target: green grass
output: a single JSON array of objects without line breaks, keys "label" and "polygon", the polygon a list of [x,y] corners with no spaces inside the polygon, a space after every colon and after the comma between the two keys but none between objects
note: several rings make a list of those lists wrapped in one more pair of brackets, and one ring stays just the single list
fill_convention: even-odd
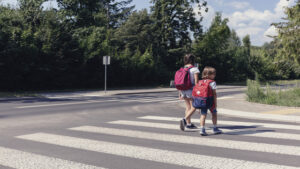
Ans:
[{"label": "green grass", "polygon": [[[247,93],[246,91],[247,96],[247,100],[251,102],[255,102],[259,103],[284,106],[300,107],[300,88],[296,86],[296,87],[285,90],[277,89],[273,89],[268,85],[264,88],[261,87],[259,81],[248,80],[247,83]],[[292,83],[287,83],[290,84]]]}]

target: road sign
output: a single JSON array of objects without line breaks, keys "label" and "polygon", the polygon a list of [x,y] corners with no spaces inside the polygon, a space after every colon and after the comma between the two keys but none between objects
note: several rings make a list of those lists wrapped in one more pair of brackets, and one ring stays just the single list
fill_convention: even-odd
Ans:
[{"label": "road sign", "polygon": [[110,56],[103,56],[103,65],[105,65],[105,81],[104,88],[106,94],[107,86],[107,65],[110,65]]},{"label": "road sign", "polygon": [[103,65],[110,65],[110,56],[103,56]]}]

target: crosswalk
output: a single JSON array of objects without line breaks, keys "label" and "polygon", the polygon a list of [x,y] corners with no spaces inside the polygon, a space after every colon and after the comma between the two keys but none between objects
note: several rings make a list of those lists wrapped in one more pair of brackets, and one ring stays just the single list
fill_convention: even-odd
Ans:
[{"label": "crosswalk", "polygon": [[[171,167],[176,166],[183,168],[196,168],[231,169],[235,168],[248,169],[295,169],[300,167],[300,163],[294,162],[300,160],[300,147],[297,141],[300,141],[300,127],[295,124],[280,124],[272,122],[246,122],[236,121],[220,120],[219,125],[225,134],[213,136],[210,127],[211,123],[207,120],[208,125],[207,129],[210,136],[206,137],[202,137],[197,133],[197,129],[186,132],[179,131],[179,123],[180,118],[171,116],[145,115],[129,120],[121,120],[109,121],[102,125],[81,125],[65,128],[67,134],[46,132],[29,133],[16,136],[15,139],[21,141],[58,147],[65,149],[71,149],[84,151],[88,154],[101,154],[105,156],[116,157],[125,157],[133,160],[143,160],[155,163],[156,165],[163,164]],[[0,147],[0,168],[2,166],[19,169],[98,169],[111,168],[106,165],[96,164],[91,164],[61,157],[53,157],[41,154],[3,147]],[[299,159],[290,164],[286,162],[275,162],[270,159],[277,156],[291,159]],[[226,153],[240,153],[245,154],[240,157],[237,154],[225,156],[217,153],[219,149]],[[116,140],[122,140],[123,137],[131,142],[114,141],[103,139],[107,136]],[[190,152],[184,150],[185,146],[198,150]],[[255,154],[260,154],[267,159],[258,159]],[[94,135],[99,137],[84,137],[87,135]],[[120,168],[129,168],[124,164]],[[147,168],[144,166],[138,166],[135,168]],[[169,147],[159,145],[175,145]],[[262,139],[267,139],[263,142],[258,141]],[[153,146],[145,143],[152,142]],[[292,141],[294,144],[287,144]],[[207,153],[208,151],[216,153]]]}]

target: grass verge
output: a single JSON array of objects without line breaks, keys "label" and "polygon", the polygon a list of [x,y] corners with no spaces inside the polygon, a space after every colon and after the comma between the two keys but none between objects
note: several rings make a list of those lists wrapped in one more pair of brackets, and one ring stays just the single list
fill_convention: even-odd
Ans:
[{"label": "grass verge", "polygon": [[0,98],[4,98],[19,97],[38,97],[39,95],[35,93],[25,92],[0,92]]},{"label": "grass verge", "polygon": [[271,89],[271,87],[267,84],[266,88],[262,88],[259,81],[247,80],[247,93],[246,91],[247,96],[247,100],[251,102],[255,102],[259,103],[284,106],[296,107],[300,107],[300,89],[299,87],[295,87],[287,90],[275,89]]}]

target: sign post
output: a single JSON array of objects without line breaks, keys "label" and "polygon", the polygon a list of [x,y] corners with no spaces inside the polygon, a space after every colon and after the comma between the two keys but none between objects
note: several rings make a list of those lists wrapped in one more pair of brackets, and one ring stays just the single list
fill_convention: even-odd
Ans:
[{"label": "sign post", "polygon": [[110,65],[110,56],[103,56],[103,65],[105,65],[105,80],[104,89],[106,95],[107,87],[107,65]]}]

